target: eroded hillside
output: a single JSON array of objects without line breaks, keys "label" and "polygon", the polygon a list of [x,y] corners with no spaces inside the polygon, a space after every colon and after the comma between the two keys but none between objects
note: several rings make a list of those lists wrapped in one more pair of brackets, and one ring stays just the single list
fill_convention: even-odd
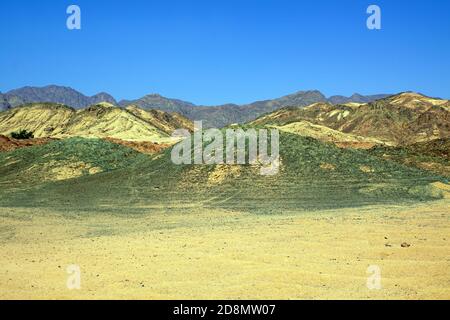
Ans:
[{"label": "eroded hillside", "polygon": [[192,130],[192,122],[180,115],[167,113],[160,111],[148,112],[135,107],[129,110],[117,107],[108,103],[100,103],[81,110],[76,110],[60,104],[36,103],[8,110],[0,113],[0,134],[7,135],[13,132],[25,129],[32,132],[36,138],[67,138],[72,137],[103,138],[113,138],[133,141],[172,142],[170,135],[175,129],[182,128]]},{"label": "eroded hillside", "polygon": [[441,196],[430,184],[442,180],[442,176],[416,168],[411,168],[402,164],[370,154],[365,150],[344,149],[306,137],[282,132],[280,138],[279,174],[272,176],[260,175],[260,165],[176,165],[172,162],[170,149],[153,156],[144,155],[128,148],[100,140],[86,139],[69,139],[1,154],[0,183],[0,206],[70,206],[74,208],[108,208],[113,211],[132,206],[136,208],[154,206],[182,207],[195,205],[220,207],[255,212],[271,212],[272,208],[310,209],[331,208],[437,199]]},{"label": "eroded hillside", "polygon": [[404,93],[365,104],[358,104],[352,103],[340,105],[332,105],[328,103],[316,103],[305,108],[293,107],[284,108],[263,116],[252,122],[251,125],[284,125],[302,121],[308,121],[314,124],[324,126],[338,131],[368,138],[375,138],[387,144],[404,145],[435,140],[436,139],[446,138],[450,136],[450,101],[431,98],[415,93]]}]

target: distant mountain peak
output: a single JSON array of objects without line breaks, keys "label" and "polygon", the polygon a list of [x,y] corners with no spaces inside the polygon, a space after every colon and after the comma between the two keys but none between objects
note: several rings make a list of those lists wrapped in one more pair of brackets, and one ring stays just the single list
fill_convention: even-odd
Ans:
[{"label": "distant mountain peak", "polygon": [[336,104],[359,103],[367,103],[388,97],[390,94],[365,95],[363,95],[359,93],[354,93],[349,97],[348,97],[340,95],[336,95],[332,96],[327,99],[329,103]]},{"label": "distant mountain peak", "polygon": [[109,103],[115,104],[117,103],[112,96],[104,92],[99,93],[91,97],[86,96],[72,88],[66,86],[49,85],[41,87],[34,87],[28,86],[9,91],[6,95],[9,103],[14,107],[28,103],[43,102],[61,103],[78,109],[86,107],[90,105],[105,101]]},{"label": "distant mountain peak", "polygon": [[354,93],[349,97],[352,98],[363,98],[364,96],[358,93]]},{"label": "distant mountain peak", "polygon": [[221,127],[234,123],[244,123],[255,119],[261,115],[287,106],[304,107],[319,102],[327,102],[332,104],[361,103],[366,103],[386,97],[387,95],[364,96],[355,92],[351,97],[335,96],[328,98],[319,90],[303,90],[278,98],[259,101],[243,105],[238,105],[230,103],[218,106],[198,106],[190,102],[165,97],[158,93],[152,93],[135,100],[123,100],[118,103],[111,95],[105,92],[101,92],[89,97],[77,91],[70,87],[53,85],[43,87],[25,87],[14,90],[0,96],[0,109],[3,110],[32,102],[50,102],[63,104],[78,109],[105,102],[114,105],[124,107],[135,105],[140,108],[166,111],[179,113],[193,120],[204,120],[204,126]]},{"label": "distant mountain peak", "polygon": [[325,100],[326,98],[325,96],[321,91],[317,90],[301,90],[303,91],[298,91],[292,94],[287,95],[284,97],[302,96],[312,95],[316,95],[324,98]]}]

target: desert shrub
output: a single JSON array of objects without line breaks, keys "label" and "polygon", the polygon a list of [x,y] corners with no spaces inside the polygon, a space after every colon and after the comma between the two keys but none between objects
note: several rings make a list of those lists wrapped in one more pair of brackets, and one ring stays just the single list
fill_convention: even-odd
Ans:
[{"label": "desert shrub", "polygon": [[33,132],[25,130],[19,130],[21,131],[11,133],[11,137],[15,139],[29,139],[34,138],[34,136]]},{"label": "desert shrub", "polygon": [[408,192],[412,195],[422,200],[437,199],[442,199],[444,195],[443,196],[443,192],[434,186],[430,184],[426,185],[424,185],[414,186],[410,188]]}]

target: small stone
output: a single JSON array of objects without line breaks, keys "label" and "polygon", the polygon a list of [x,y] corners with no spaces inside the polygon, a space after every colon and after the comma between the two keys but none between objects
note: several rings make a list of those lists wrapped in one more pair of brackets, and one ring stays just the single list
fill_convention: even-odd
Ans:
[{"label": "small stone", "polygon": [[401,247],[406,248],[411,246],[411,245],[405,242],[404,241],[401,245]]}]

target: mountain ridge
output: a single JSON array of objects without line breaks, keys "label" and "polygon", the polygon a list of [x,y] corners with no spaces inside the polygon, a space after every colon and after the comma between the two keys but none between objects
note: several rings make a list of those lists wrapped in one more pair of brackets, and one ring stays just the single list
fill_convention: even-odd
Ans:
[{"label": "mountain ridge", "polygon": [[297,107],[288,107],[279,109],[274,112],[266,114],[248,124],[253,125],[275,125],[282,126],[293,123],[304,121],[317,125],[323,126],[349,134],[378,139],[386,143],[394,145],[405,145],[450,137],[450,101],[442,99],[431,98],[417,93],[409,92],[404,92],[365,104],[341,104],[333,105],[327,102],[319,102],[303,108]]},{"label": "mountain ridge", "polygon": [[117,104],[117,102],[112,96],[105,92],[101,92],[89,97],[70,87],[51,85],[41,87],[37,87],[27,86],[9,91],[4,95],[12,107],[16,107],[28,103],[42,103],[46,102],[63,104],[77,109],[84,108],[97,103],[104,102],[115,104]]},{"label": "mountain ridge", "polygon": [[198,105],[178,99],[168,98],[156,93],[150,94],[134,100],[122,100],[118,102],[108,93],[102,92],[90,97],[84,95],[73,88],[53,85],[42,87],[34,87],[28,86],[12,90],[0,95],[0,111],[8,109],[29,103],[40,103],[47,102],[63,104],[78,109],[84,108],[102,102],[106,102],[123,107],[134,105],[143,109],[151,109],[169,112],[176,112],[192,120],[204,120],[204,127],[222,127],[235,123],[244,123],[255,119],[261,115],[287,106],[306,106],[316,102],[334,101],[347,102],[365,102],[388,95],[378,95],[366,96],[355,94],[351,97],[337,96],[327,97],[317,90],[300,91],[274,99],[262,100],[240,105],[231,103],[212,106]]}]

